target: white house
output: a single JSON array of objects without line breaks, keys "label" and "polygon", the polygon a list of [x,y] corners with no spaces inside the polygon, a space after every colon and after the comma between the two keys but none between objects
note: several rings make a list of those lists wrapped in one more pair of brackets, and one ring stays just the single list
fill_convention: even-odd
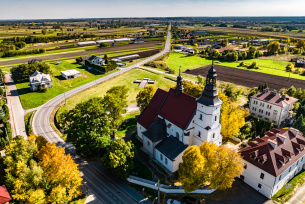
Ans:
[{"label": "white house", "polygon": [[105,63],[105,61],[102,57],[94,55],[92,56],[88,59],[91,63],[98,65],[103,66],[107,65]]},{"label": "white house", "polygon": [[290,180],[304,168],[305,158],[305,152],[304,148],[305,144],[305,139],[300,131],[291,127],[290,129],[272,129],[268,132],[266,132],[264,137],[255,139],[255,141],[248,143],[248,146],[240,151],[244,164],[244,172],[240,177],[243,181],[268,198],[270,198],[284,186]]},{"label": "white house", "polygon": [[177,171],[182,160],[183,151],[190,145],[195,145],[199,146],[204,141],[213,142],[218,145],[222,145],[222,136],[220,133],[221,126],[219,122],[220,114],[220,109],[222,102],[218,97],[218,93],[216,89],[216,71],[213,65],[208,73],[205,88],[201,96],[197,99],[184,93],[183,92],[182,78],[179,74],[177,78],[177,85],[175,89],[171,89],[167,92],[161,89],[158,89],[148,106],[142,112],[137,121],[137,132],[138,136],[143,143],[143,150],[167,169],[171,172]]},{"label": "white house", "polygon": [[38,91],[39,87],[50,88],[52,88],[52,82],[51,78],[49,74],[45,74],[36,70],[30,77],[29,79],[30,83],[29,86],[31,91]]},{"label": "white house", "polygon": [[61,77],[62,75],[65,79],[76,78],[82,75],[81,74],[79,71],[78,71],[74,69],[71,70],[61,71]]},{"label": "white house", "polygon": [[284,94],[280,94],[275,91],[271,91],[267,88],[262,92],[255,95],[251,96],[250,100],[250,104],[249,106],[251,114],[253,117],[264,120],[268,122],[272,122],[274,125],[279,126],[288,118],[292,116],[293,112],[292,110],[293,108],[293,103],[297,102],[299,100],[298,99],[291,97],[287,96]]}]

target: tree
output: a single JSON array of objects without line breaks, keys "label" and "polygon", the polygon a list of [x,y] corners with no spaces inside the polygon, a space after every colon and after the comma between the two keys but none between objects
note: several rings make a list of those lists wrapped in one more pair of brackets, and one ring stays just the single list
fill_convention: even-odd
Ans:
[{"label": "tree", "polygon": [[304,134],[305,134],[305,121],[303,115],[301,114],[293,124],[293,126],[291,127],[295,128],[299,130]]},{"label": "tree", "polygon": [[138,94],[136,98],[138,108],[139,106],[140,108],[141,113],[144,109],[149,103],[153,97],[156,91],[155,87],[153,86],[146,86],[143,91],[142,89]]},{"label": "tree", "polygon": [[297,48],[301,48],[305,49],[305,40],[298,40],[297,44]]},{"label": "tree", "polygon": [[55,143],[52,144],[47,142],[46,146],[42,147],[40,151],[37,154],[39,162],[38,164],[40,165],[44,172],[44,175],[49,183],[52,190],[50,197],[53,197],[52,193],[57,189],[61,189],[62,194],[64,191],[64,196],[67,201],[71,201],[73,199],[77,197],[81,194],[80,186],[82,185],[82,178],[80,173],[77,167],[79,165],[74,162],[70,154],[66,155],[64,149],[65,148],[56,147]]},{"label": "tree", "polygon": [[82,154],[86,155],[90,155],[98,152],[103,149],[110,144],[111,140],[109,135],[110,131],[110,122],[108,119],[107,113],[105,109],[104,100],[103,98],[93,98],[87,101],[77,104],[74,108],[59,115],[59,123],[61,127],[65,129],[65,133],[67,134],[67,141],[72,142],[75,146]]},{"label": "tree", "polygon": [[237,133],[238,133],[245,123],[245,118],[248,114],[248,113],[244,108],[240,107],[235,103],[234,102],[230,102],[226,104],[222,104],[221,109],[221,133],[223,134],[224,138],[230,138]]},{"label": "tree", "polygon": [[205,85],[205,81],[204,77],[200,76],[202,75],[197,75],[197,79],[196,83],[199,85]]},{"label": "tree", "polygon": [[46,29],[43,29],[42,32],[43,35],[46,35],[47,31]]},{"label": "tree", "polygon": [[182,158],[182,162],[179,167],[178,173],[179,177],[178,179],[181,184],[182,182],[182,185],[186,193],[189,192],[196,190],[197,187],[201,185],[205,182],[204,176],[205,168],[205,160],[202,156],[200,152],[200,150],[198,146],[189,146],[185,151]]},{"label": "tree", "polygon": [[292,86],[287,90],[287,94],[292,97],[294,97],[296,92],[296,88],[293,86]]},{"label": "tree", "polygon": [[112,136],[114,137],[118,127],[120,126],[123,120],[123,118],[122,114],[126,113],[127,103],[127,98],[128,88],[125,86],[116,86],[109,89],[106,93],[106,95],[103,100],[104,108],[107,114],[107,119],[110,123],[110,127],[112,132]]},{"label": "tree", "polygon": [[222,45],[225,47],[229,46],[228,45],[228,39],[224,39],[223,41],[222,39]]},{"label": "tree", "polygon": [[232,150],[224,146],[219,147],[213,143],[205,142],[200,145],[200,149],[196,146],[192,146],[187,148],[183,155],[183,162],[180,164],[178,181],[182,183],[186,193],[196,190],[196,187],[205,183],[209,183],[209,187],[222,190],[226,189],[231,187],[235,177],[237,177],[241,175],[243,171],[243,165],[241,157],[235,150]]},{"label": "tree", "polygon": [[122,139],[117,139],[111,143],[107,151],[107,155],[106,153],[101,160],[101,164],[112,171],[115,175],[123,179],[127,177],[133,168],[134,149],[134,145],[130,142],[126,142]]},{"label": "tree", "polygon": [[277,54],[279,49],[280,49],[280,43],[277,41],[272,41],[274,42],[270,42],[267,47],[267,51],[271,54]]},{"label": "tree", "polygon": [[107,54],[104,55],[105,64],[108,64],[109,62],[109,60]]}]

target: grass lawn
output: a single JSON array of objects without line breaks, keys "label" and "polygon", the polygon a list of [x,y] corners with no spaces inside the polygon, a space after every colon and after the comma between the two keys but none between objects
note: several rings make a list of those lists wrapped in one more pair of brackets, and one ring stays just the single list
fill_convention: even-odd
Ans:
[{"label": "grass lawn", "polygon": [[58,113],[59,113],[65,110],[69,110],[75,107],[78,103],[86,101],[94,97],[103,97],[108,89],[114,86],[118,86],[125,85],[129,88],[128,97],[127,99],[129,104],[136,102],[136,96],[140,90],[143,90],[143,88],[137,86],[140,84],[132,83],[137,79],[142,79],[146,77],[156,81],[154,85],[156,88],[160,88],[164,89],[175,84],[175,82],[167,79],[162,75],[155,74],[145,70],[139,69],[134,69],[127,72],[109,80],[105,82],[98,84],[98,85],[85,90],[82,92],[68,98],[66,105],[59,109]]},{"label": "grass lawn", "polygon": [[132,128],[136,127],[137,123],[136,122],[135,116],[140,114],[140,111],[137,111],[132,113],[124,115],[124,120],[128,119],[129,121],[125,123],[124,121],[123,123],[119,128],[115,135],[117,138],[122,137],[124,137],[125,136],[127,131],[131,130]]},{"label": "grass lawn", "polygon": [[[268,74],[286,77],[290,77],[289,76],[289,72],[286,72],[286,66],[291,62],[274,60],[258,59],[251,59],[249,60],[243,60],[246,64],[250,64],[253,62],[257,62],[257,67],[258,65],[259,69],[250,69],[246,67],[239,67],[239,62],[223,62],[215,61],[215,64],[225,66],[252,71]],[[176,73],[178,73],[180,66],[182,71],[184,71],[187,69],[193,69],[211,64],[211,60],[210,60],[196,56],[188,56],[184,54],[178,53],[171,53],[168,59],[167,60],[168,66],[173,69],[175,69]],[[292,78],[298,79],[305,80],[305,76],[299,75],[300,74],[291,73],[290,76]]]},{"label": "grass lawn", "polygon": [[[75,63],[71,63],[75,60],[70,60],[68,61],[62,61],[62,65],[57,65],[54,63],[50,63],[51,68],[53,73],[52,75],[53,87],[49,89],[47,93],[35,92],[30,92],[28,87],[29,82],[20,83],[16,84],[22,105],[24,109],[28,109],[32,108],[37,107],[45,103],[49,100],[62,93],[87,83],[105,75],[95,71],[88,71],[82,66]],[[60,72],[64,70],[69,70],[71,69],[75,69],[81,72],[81,77],[73,79],[66,80],[62,77]]]},{"label": "grass lawn", "polygon": [[[279,203],[285,203],[293,196],[297,189],[299,187],[303,185],[305,181],[305,171],[303,171],[296,176],[279,190],[271,199]],[[286,185],[290,184],[291,184],[291,188],[286,188]]]}]

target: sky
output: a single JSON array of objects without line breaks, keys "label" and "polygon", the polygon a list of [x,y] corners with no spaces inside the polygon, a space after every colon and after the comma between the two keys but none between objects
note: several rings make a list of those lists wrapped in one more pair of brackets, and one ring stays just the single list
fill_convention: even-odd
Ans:
[{"label": "sky", "polygon": [[192,16],[305,16],[304,10],[305,4],[305,0],[0,0],[0,20],[15,19],[52,19],[75,18],[99,18],[122,17],[169,17]]}]

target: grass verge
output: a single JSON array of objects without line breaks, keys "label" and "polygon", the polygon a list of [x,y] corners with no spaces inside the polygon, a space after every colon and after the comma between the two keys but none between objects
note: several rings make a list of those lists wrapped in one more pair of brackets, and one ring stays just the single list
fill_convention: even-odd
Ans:
[{"label": "grass verge", "polygon": [[36,111],[32,111],[30,112],[26,114],[25,114],[24,118],[25,122],[26,130],[27,135],[31,135],[33,133],[32,129],[31,122],[32,115],[34,115]]}]

